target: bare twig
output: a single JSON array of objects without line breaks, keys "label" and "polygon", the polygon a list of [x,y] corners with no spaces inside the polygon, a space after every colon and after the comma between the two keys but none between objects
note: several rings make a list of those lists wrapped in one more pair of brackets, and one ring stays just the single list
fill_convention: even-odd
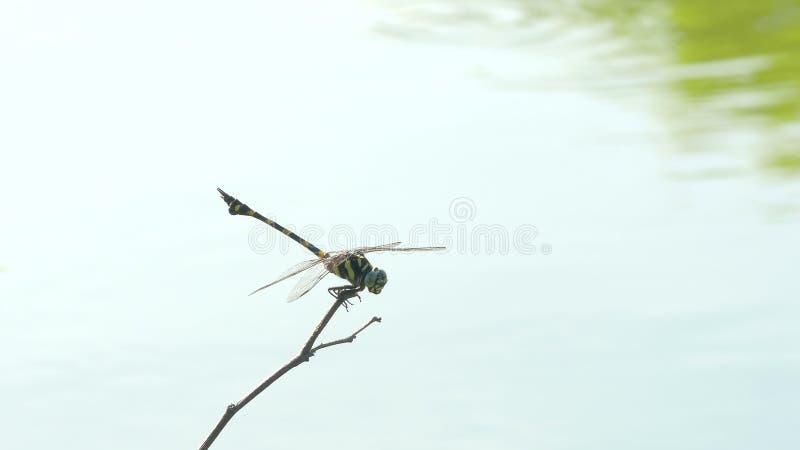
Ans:
[{"label": "bare twig", "polygon": [[328,343],[324,343],[316,346],[311,349],[311,353],[314,354],[318,350],[328,347],[345,343],[352,343],[355,339],[357,335],[373,323],[377,322],[381,322],[382,318],[375,316],[363,326],[351,335],[345,338],[339,339]]},{"label": "bare twig", "polygon": [[344,343],[352,343],[356,336],[374,322],[380,322],[381,318],[377,317],[373,317],[370,321],[348,337],[319,345],[314,348],[314,344],[321,333],[341,305],[342,301],[336,300],[319,323],[301,350],[299,354],[274,373],[251,392],[237,403],[228,405],[225,412],[215,427],[200,447],[200,450],[208,450],[213,443],[227,424],[236,413],[278,379],[292,369],[303,363],[308,361],[314,352],[323,348]]}]

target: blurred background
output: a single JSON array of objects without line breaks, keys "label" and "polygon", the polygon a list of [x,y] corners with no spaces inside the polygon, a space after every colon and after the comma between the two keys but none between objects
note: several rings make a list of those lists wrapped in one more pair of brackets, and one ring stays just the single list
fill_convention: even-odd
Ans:
[{"label": "blurred background", "polygon": [[250,298],[246,294],[310,255],[246,217],[231,217],[214,190],[218,186],[329,250],[373,244],[390,237],[421,245],[448,245],[442,254],[375,255],[369,259],[390,274],[382,295],[368,295],[348,313],[338,313],[321,341],[347,336],[374,315],[384,317],[350,345],[327,349],[280,380],[235,417],[212,448],[481,449],[798,449],[800,351],[797,263],[800,237],[800,1],[458,1],[226,2],[143,1],[134,3],[11,1],[0,4],[0,187],[6,199],[0,223],[0,393],[7,406],[0,415],[8,449],[197,448],[225,410],[295,354],[331,302],[324,288],[338,283],[331,277],[297,303],[284,304],[291,280]]}]

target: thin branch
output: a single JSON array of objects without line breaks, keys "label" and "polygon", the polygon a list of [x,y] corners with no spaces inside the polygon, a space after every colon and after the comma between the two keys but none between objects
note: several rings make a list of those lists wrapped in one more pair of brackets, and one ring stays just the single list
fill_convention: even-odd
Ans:
[{"label": "thin branch", "polygon": [[348,337],[314,347],[314,344],[335,313],[341,305],[342,301],[336,300],[319,323],[301,350],[299,354],[274,373],[251,392],[237,403],[228,405],[223,415],[215,427],[200,447],[200,450],[208,450],[213,443],[227,424],[235,414],[273,383],[285,374],[295,367],[309,360],[316,350],[338,344],[352,342],[358,334],[374,322],[380,322],[382,318],[374,317],[365,325]]},{"label": "thin branch", "polygon": [[340,339],[327,343],[320,344],[310,350],[313,355],[317,350],[328,347],[341,344],[348,343],[352,343],[355,339],[357,335],[373,323],[377,322],[381,322],[382,318],[375,316],[363,326],[355,332],[349,336],[345,338]]},{"label": "thin branch", "polygon": [[301,356],[306,356],[306,360],[314,354],[310,351],[316,340],[327,325],[335,313],[339,308],[343,301],[337,299],[320,322],[301,350]]}]

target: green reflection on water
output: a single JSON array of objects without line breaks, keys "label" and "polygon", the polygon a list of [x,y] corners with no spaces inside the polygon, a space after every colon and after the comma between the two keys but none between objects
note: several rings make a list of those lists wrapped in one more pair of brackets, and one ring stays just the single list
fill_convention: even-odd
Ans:
[{"label": "green reflection on water", "polygon": [[[707,139],[692,140],[692,135],[751,131],[758,138],[747,148],[756,151],[755,158],[764,167],[788,174],[800,175],[800,0],[772,1],[736,0],[723,2],[718,0],[631,1],[623,0],[580,0],[565,2],[463,0],[425,3],[439,7],[417,10],[405,16],[407,28],[400,33],[396,28],[386,33],[405,38],[437,37],[431,30],[438,26],[464,26],[472,35],[465,42],[480,43],[472,34],[477,28],[489,29],[511,35],[519,35],[548,21],[560,24],[548,32],[556,34],[576,29],[602,26],[606,37],[623,43],[623,50],[603,51],[594,59],[600,70],[593,71],[593,84],[605,76],[605,81],[616,82],[615,89],[641,89],[641,80],[634,81],[637,75],[642,75],[648,87],[655,90],[665,88],[671,100],[679,102],[667,116],[675,126],[675,133],[684,137],[682,147],[724,148],[724,145],[709,144]],[[612,69],[625,60],[631,61],[624,76]],[[657,63],[641,65],[637,58]],[[519,39],[510,38],[506,41],[518,45]],[[584,41],[580,45],[590,46],[594,43]],[[506,14],[493,14],[502,9]],[[509,9],[514,13],[509,21]]]},{"label": "green reflection on water", "polygon": [[793,173],[800,172],[800,147],[795,136],[780,136],[786,127],[796,127],[800,114],[800,1],[761,1],[739,0],[724,2],[713,1],[681,0],[671,2],[669,22],[673,34],[677,63],[690,64],[729,60],[737,58],[758,58],[762,63],[745,76],[712,76],[687,78],[676,81],[675,86],[689,98],[699,102],[739,92],[761,93],[762,98],[752,104],[729,107],[732,112],[756,120],[765,120],[770,126],[765,128],[764,133],[777,133],[776,139],[765,139],[771,146],[763,159],[768,166],[789,170]]}]

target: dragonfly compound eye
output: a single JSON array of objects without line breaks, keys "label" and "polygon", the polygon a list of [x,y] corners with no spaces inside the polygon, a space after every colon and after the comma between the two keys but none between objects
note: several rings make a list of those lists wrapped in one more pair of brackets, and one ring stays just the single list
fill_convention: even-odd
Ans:
[{"label": "dragonfly compound eye", "polygon": [[371,288],[375,286],[377,281],[378,275],[376,270],[374,270],[369,272],[365,275],[364,282],[366,286],[366,287]]},{"label": "dragonfly compound eye", "polygon": [[373,293],[379,293],[386,284],[387,280],[386,272],[377,268],[367,273],[364,279],[364,283],[367,288]]},{"label": "dragonfly compound eye", "polygon": [[375,282],[376,286],[383,288],[382,287],[387,283],[388,279],[385,271],[381,270],[376,270],[377,276]]}]

